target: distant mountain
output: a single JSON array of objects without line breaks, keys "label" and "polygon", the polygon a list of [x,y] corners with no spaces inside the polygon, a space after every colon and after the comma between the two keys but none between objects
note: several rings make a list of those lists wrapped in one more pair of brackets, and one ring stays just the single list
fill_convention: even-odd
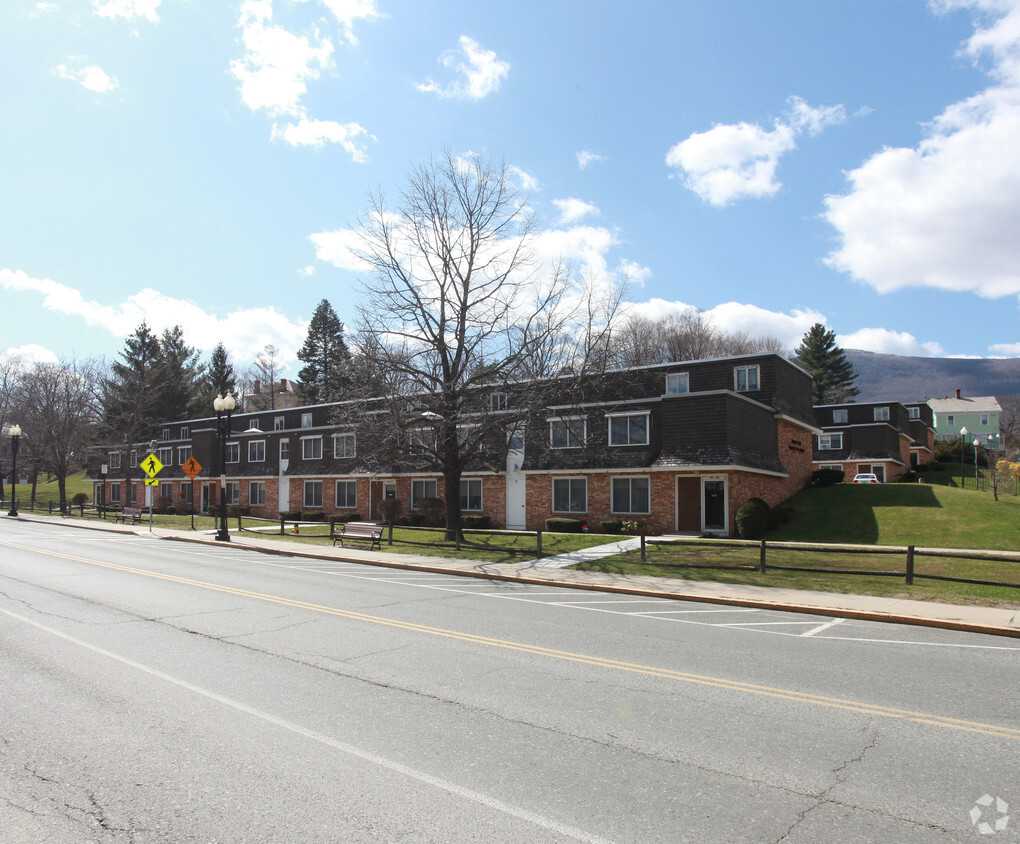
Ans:
[{"label": "distant mountain", "polygon": [[963,396],[987,396],[1020,395],[1020,358],[1004,359],[958,359],[900,356],[845,349],[846,358],[853,366],[857,374],[856,385],[861,392],[856,400],[861,402],[891,400],[907,402],[954,396],[958,388]]}]

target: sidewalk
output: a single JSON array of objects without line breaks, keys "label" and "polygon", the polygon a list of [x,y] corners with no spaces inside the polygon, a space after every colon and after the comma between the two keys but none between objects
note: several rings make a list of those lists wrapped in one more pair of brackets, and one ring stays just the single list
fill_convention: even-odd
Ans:
[{"label": "sidewalk", "polygon": [[[614,555],[637,543],[637,539],[617,541],[565,555],[517,563],[493,563],[329,545],[307,546],[270,536],[247,533],[230,535],[232,547],[310,558],[353,562],[385,567],[615,593],[720,604],[933,627],[1020,638],[1020,609],[947,604],[883,597],[652,577],[568,570],[562,567],[576,562]],[[142,535],[150,535],[148,525],[128,526],[54,516],[20,514],[23,520]],[[196,532],[156,527],[151,534],[162,539],[225,546],[215,540],[213,532]]]}]

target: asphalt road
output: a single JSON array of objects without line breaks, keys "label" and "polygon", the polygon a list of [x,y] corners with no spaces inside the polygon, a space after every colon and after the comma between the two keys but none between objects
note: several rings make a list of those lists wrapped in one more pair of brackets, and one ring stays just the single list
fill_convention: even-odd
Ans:
[{"label": "asphalt road", "polygon": [[415,573],[0,519],[0,842],[552,842],[556,841],[827,842],[1020,842],[1020,644],[973,634]]}]

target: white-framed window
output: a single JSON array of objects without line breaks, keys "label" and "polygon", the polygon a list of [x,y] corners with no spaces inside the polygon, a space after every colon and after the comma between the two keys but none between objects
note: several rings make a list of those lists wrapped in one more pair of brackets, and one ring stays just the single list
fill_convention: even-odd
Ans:
[{"label": "white-framed window", "polygon": [[129,467],[133,468],[138,465],[137,451],[133,449],[129,453]]},{"label": "white-framed window", "polygon": [[412,480],[411,487],[411,508],[416,509],[419,501],[423,498],[437,498],[437,481],[433,479],[424,479],[422,480]]},{"label": "white-framed window", "polygon": [[495,411],[505,411],[507,408],[507,394],[504,392],[495,392],[490,394],[490,410]]},{"label": "white-framed window", "polygon": [[338,480],[336,483],[336,508],[357,508],[357,482],[354,480]]},{"label": "white-framed window", "polygon": [[911,419],[920,419],[920,409],[917,407],[908,407],[908,417]]},{"label": "white-framed window", "polygon": [[167,441],[171,440],[171,429],[168,427],[161,429],[161,441]]},{"label": "white-framed window", "polygon": [[352,458],[356,456],[356,435],[352,432],[333,434],[333,444],[334,458]]},{"label": "white-framed window", "polygon": [[285,429],[285,417],[281,416],[275,416],[274,419],[274,425],[273,430],[280,431]]},{"label": "white-framed window", "polygon": [[481,479],[462,479],[460,486],[460,504],[462,511],[482,511],[482,483]]},{"label": "white-framed window", "polygon": [[836,433],[822,434],[818,436],[818,450],[841,450],[843,447],[843,433]]},{"label": "white-framed window", "polygon": [[323,505],[323,482],[316,480],[304,481],[303,507],[308,508],[321,508]]},{"label": "white-framed window", "polygon": [[172,499],[173,493],[173,484],[170,482],[163,482],[161,481],[159,485],[159,497]]},{"label": "white-framed window", "polygon": [[954,427],[956,423],[954,414],[948,414],[946,418],[946,422],[949,427]]},{"label": "white-framed window", "polygon": [[983,427],[987,427],[989,424],[989,414],[981,414],[980,419],[980,425]]},{"label": "white-framed window", "polygon": [[587,513],[587,480],[583,478],[554,478],[552,482],[553,488],[553,497],[552,508],[553,512],[566,513]]},{"label": "white-framed window", "polygon": [[121,460],[122,456],[120,452],[110,452],[109,457],[109,465],[111,470],[119,470],[121,467]]},{"label": "white-framed window", "polygon": [[582,417],[570,417],[549,419],[550,427],[550,443],[552,448],[578,448],[584,446],[586,439],[586,419]]},{"label": "white-framed window", "polygon": [[253,481],[249,483],[249,506],[265,506],[265,482],[261,481]]},{"label": "white-framed window", "polygon": [[248,428],[250,430],[261,430],[260,424],[260,420],[258,418],[254,418],[249,421]]},{"label": "white-framed window", "polygon": [[835,409],[833,412],[833,424],[848,424],[848,409]]},{"label": "white-framed window", "polygon": [[238,505],[240,501],[240,483],[235,481],[228,481],[225,485],[225,501],[227,505]]},{"label": "white-framed window", "polygon": [[110,487],[110,504],[119,504],[121,500],[121,483],[113,483]]},{"label": "white-framed window", "polygon": [[178,465],[183,466],[192,456],[192,446],[181,446],[177,448],[178,456]]},{"label": "white-framed window", "polygon": [[874,410],[874,421],[889,421],[890,417],[890,411],[889,407],[876,407]]},{"label": "white-framed window", "polygon": [[180,439],[185,439],[189,438],[190,434],[190,430],[188,426],[181,426],[180,431]]},{"label": "white-framed window", "polygon": [[312,413],[302,413],[301,418],[301,428],[312,428]]},{"label": "white-framed window", "polygon": [[611,492],[612,496],[611,509],[612,513],[629,514],[650,514],[650,479],[645,477],[612,478]]},{"label": "white-framed window", "polygon": [[193,486],[190,480],[181,481],[179,495],[180,502],[190,505],[192,502],[192,496]]},{"label": "white-framed window", "polygon": [[250,440],[248,443],[248,458],[249,462],[264,462],[266,458],[266,440]]},{"label": "white-framed window", "polygon": [[689,373],[673,373],[667,374],[665,378],[667,395],[677,395],[689,392]]},{"label": "white-framed window", "polygon": [[289,449],[290,441],[286,438],[280,439],[279,448],[279,455],[281,461],[289,459]]},{"label": "white-framed window", "polygon": [[644,411],[639,413],[613,414],[607,414],[609,425],[609,442],[611,446],[644,445],[649,444],[649,413]]},{"label": "white-framed window", "polygon": [[820,470],[844,471],[844,468],[842,464],[821,464],[819,467]]},{"label": "white-framed window", "polygon": [[760,389],[760,369],[758,365],[735,366],[734,375],[735,390],[739,392],[750,391],[755,391]]},{"label": "white-framed window", "polygon": [[135,483],[129,481],[128,486],[128,503],[132,505],[136,503],[137,487]]},{"label": "white-framed window", "polygon": [[236,442],[226,444],[226,463],[240,463],[240,443]]},{"label": "white-framed window", "polygon": [[512,451],[523,451],[525,447],[525,437],[523,429],[515,429],[508,434],[508,449]]},{"label": "white-framed window", "polygon": [[161,447],[157,449],[157,457],[164,466],[173,466],[173,447]]},{"label": "white-framed window", "polygon": [[322,436],[316,436],[314,437],[302,437],[302,458],[306,460],[322,459]]}]

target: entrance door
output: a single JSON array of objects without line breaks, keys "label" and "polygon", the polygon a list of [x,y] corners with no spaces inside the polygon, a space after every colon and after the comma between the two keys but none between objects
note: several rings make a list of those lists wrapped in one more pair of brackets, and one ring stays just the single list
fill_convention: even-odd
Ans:
[{"label": "entrance door", "polygon": [[704,530],[727,532],[725,480],[705,480],[704,485]]},{"label": "entrance door", "polygon": [[699,477],[677,477],[677,532],[700,532],[702,528],[701,509],[701,482]]},{"label": "entrance door", "polygon": [[526,482],[525,473],[521,470],[524,460],[523,437],[517,435],[511,439],[506,465],[506,528],[512,530],[526,530]]},{"label": "entrance door", "polygon": [[208,513],[210,508],[211,483],[203,483],[201,489],[201,498],[200,513]]}]

